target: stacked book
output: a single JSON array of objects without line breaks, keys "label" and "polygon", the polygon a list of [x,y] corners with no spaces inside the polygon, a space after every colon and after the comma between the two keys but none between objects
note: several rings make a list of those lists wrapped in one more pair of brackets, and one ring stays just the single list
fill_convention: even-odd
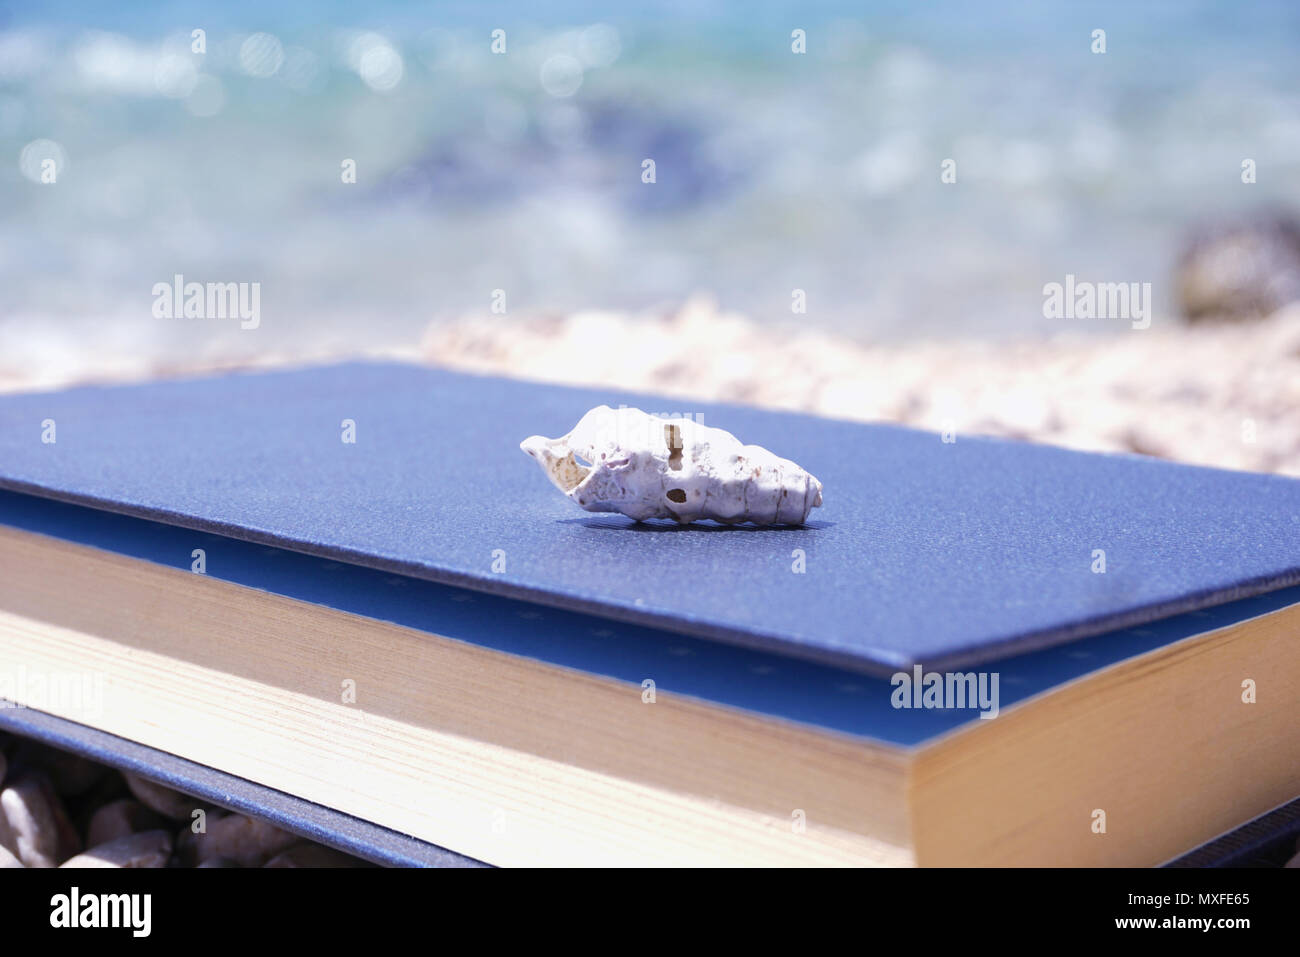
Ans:
[{"label": "stacked book", "polygon": [[[1152,865],[1168,862],[1300,794],[1300,481],[963,436],[472,376],[392,363],[355,364],[0,398],[0,699],[0,726],[29,730],[139,769],[153,753],[171,776],[244,809],[265,806],[322,840],[390,862],[478,861],[504,865]],[[599,404],[691,417],[797,460],[824,483],[824,503],[802,527],[688,526],[582,513],[556,493],[518,448],[524,436],[561,433]]]}]

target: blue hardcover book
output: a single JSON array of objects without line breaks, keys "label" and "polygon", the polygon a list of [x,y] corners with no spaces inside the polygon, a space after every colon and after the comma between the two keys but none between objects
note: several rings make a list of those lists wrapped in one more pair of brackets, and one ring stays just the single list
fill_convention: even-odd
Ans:
[{"label": "blue hardcover book", "polygon": [[[1300,481],[1023,444],[653,397],[516,382],[384,362],[0,398],[0,696],[51,716],[489,863],[1156,864],[1300,795],[1300,719],[1293,690],[1300,678]],[[599,404],[690,416],[797,461],[823,482],[824,503],[802,527],[686,526],[581,512],[557,493],[517,447],[528,434],[560,435]]]}]

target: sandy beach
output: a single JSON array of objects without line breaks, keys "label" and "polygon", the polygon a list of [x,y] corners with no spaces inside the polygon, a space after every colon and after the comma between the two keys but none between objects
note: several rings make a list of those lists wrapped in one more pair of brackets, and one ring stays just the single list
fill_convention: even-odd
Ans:
[{"label": "sandy beach", "polygon": [[561,317],[513,321],[494,316],[430,328],[419,350],[422,360],[451,367],[554,382],[656,392],[676,397],[746,403],[864,421],[889,421],[936,431],[1002,436],[1104,452],[1133,452],[1202,465],[1300,476],[1300,304],[1258,321],[1161,327],[1106,336],[1065,335],[1045,340],[1004,343],[956,339],[872,346],[791,325],[783,328],[761,327],[742,316],[719,312],[710,301],[698,298],[670,315],[646,316],[588,312]]},{"label": "sandy beach", "polygon": [[[707,298],[694,298],[675,311],[641,315],[589,311],[560,316],[475,316],[430,325],[419,344],[364,352],[369,357],[402,359],[476,372],[566,384],[658,393],[675,398],[736,402],[862,421],[887,421],[955,435],[991,435],[1103,452],[1138,453],[1201,465],[1300,476],[1300,303],[1256,321],[1163,325],[1104,336],[1068,334],[1046,339],[994,342],[957,338],[874,345],[793,324],[773,326],[720,310]],[[51,389],[82,382],[121,382],[240,369],[329,362],[354,357],[328,349],[289,354],[271,352],[165,363],[123,356],[60,356],[39,368],[0,364],[0,391]]]}]

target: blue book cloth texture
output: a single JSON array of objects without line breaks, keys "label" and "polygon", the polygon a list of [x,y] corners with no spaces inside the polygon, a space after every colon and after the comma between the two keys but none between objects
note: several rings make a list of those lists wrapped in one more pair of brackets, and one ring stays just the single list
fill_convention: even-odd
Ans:
[{"label": "blue book cloth texture", "polygon": [[[512,381],[392,363],[362,362],[318,368],[0,397],[0,487],[215,534],[774,654],[883,675],[917,664],[934,669],[965,667],[1300,584],[1300,480],[1171,464],[1139,456],[1107,456],[961,435],[947,444],[938,435],[889,425],[849,423],[750,408]],[[528,434],[561,435],[598,404],[691,415],[799,463],[823,481],[825,503],[804,527],[771,529],[650,523],[582,512],[559,494],[517,445]],[[345,442],[345,419],[354,423],[355,442]]]}]

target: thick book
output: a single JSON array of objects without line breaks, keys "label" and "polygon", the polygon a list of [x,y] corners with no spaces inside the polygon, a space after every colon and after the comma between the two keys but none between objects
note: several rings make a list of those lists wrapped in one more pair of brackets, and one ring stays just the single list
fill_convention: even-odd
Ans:
[{"label": "thick book", "polygon": [[[390,363],[352,365],[5,397],[0,407],[0,671],[11,675],[7,698],[492,863],[723,863],[1037,864],[1162,863],[1300,794],[1299,683],[1300,482],[1287,479],[798,415],[480,377]],[[825,503],[802,528],[681,526],[584,513],[558,495],[517,446],[528,434],[561,434],[599,403],[691,417],[797,461],[823,482]],[[82,701],[48,690],[67,676],[87,679]]]}]

